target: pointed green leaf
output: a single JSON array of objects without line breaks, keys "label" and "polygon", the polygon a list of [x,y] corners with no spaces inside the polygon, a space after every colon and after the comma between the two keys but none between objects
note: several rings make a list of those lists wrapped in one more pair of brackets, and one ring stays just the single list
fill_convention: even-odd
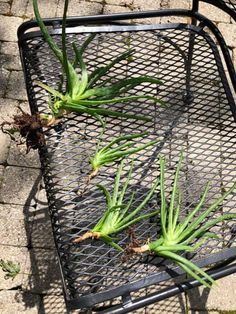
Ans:
[{"label": "pointed green leaf", "polygon": [[82,54],[80,50],[78,49],[74,43],[73,44],[73,48],[75,52],[76,56],[79,61],[79,63],[81,71],[81,80],[79,85],[76,89],[76,85],[74,86],[73,87],[74,92],[73,93],[73,98],[77,99],[76,98],[78,97],[79,98],[84,92],[87,87],[88,81],[88,74],[85,62],[83,60]]},{"label": "pointed green leaf", "polygon": [[166,207],[165,188],[165,159],[164,157],[160,157],[160,183],[161,201],[161,213],[160,215],[162,232],[164,237],[166,238],[167,236],[167,229],[166,231],[167,223],[166,219],[167,217]]},{"label": "pointed green leaf", "polygon": [[[204,202],[206,198],[207,194],[209,190],[210,185],[208,182],[205,188],[201,198],[199,202],[195,208],[190,212],[181,224],[179,224],[177,232],[181,237],[183,240],[185,232],[184,231],[185,229],[191,221],[197,212],[201,209]],[[186,235],[187,236],[188,236],[187,232]]]},{"label": "pointed green leaf", "polygon": [[121,174],[124,164],[124,160],[122,160],[118,168],[118,170],[116,174],[114,188],[113,192],[112,201],[113,205],[117,203],[117,200],[119,188]]},{"label": "pointed green leaf", "polygon": [[101,184],[97,184],[97,187],[102,191],[106,198],[107,206],[110,208],[112,205],[112,200],[111,195],[107,189]]},{"label": "pointed green leaf", "polygon": [[123,53],[119,56],[114,59],[107,65],[94,70],[89,77],[89,86],[91,87],[104,75],[116,64],[123,60],[127,59],[134,51],[134,49],[131,49]]},{"label": "pointed green leaf", "polygon": [[177,185],[178,183],[180,170],[183,158],[183,154],[181,153],[175,173],[174,180],[174,182],[171,197],[168,213],[168,229],[167,227],[168,233],[173,233],[174,231],[173,225],[174,213],[173,213],[176,197]]},{"label": "pointed green leaf", "polygon": [[62,100],[66,99],[65,98],[65,96],[64,95],[60,93],[56,90],[54,88],[50,87],[47,85],[41,82],[37,81],[35,81],[35,84],[39,86],[47,91],[54,96],[54,97],[59,98]]},{"label": "pointed green leaf", "polygon": [[[187,230],[185,230],[184,235],[188,233],[189,234],[194,230],[198,228],[200,224],[212,211],[216,210],[218,206],[222,203],[225,198],[234,191],[236,187],[236,183],[234,183],[233,186],[220,197],[211,205],[200,215],[188,226]],[[210,227],[211,222],[215,221],[214,220],[208,223]],[[180,238],[184,238],[183,234]],[[193,235],[191,235],[191,240],[193,237]],[[199,231],[201,228],[197,230]],[[205,226],[208,225],[207,223]]]},{"label": "pointed green leaf", "polygon": [[130,226],[140,221],[145,220],[158,214],[159,212],[159,210],[155,210],[157,211],[154,211],[150,213],[139,216],[137,218],[133,218],[135,219],[129,221],[124,224],[121,224],[125,221],[119,222],[119,226],[116,230],[116,232],[119,232],[123,230],[128,228]]},{"label": "pointed green leaf", "polygon": [[236,214],[232,213],[228,213],[230,214],[225,214],[221,216],[211,220],[208,222],[207,222],[201,227],[195,230],[184,242],[185,243],[191,243],[194,239],[198,237],[204,232],[208,230],[217,224],[225,220],[229,220],[236,219]]},{"label": "pointed green leaf", "polygon": [[63,55],[61,50],[60,49],[53,40],[51,36],[50,36],[46,26],[44,24],[39,12],[37,0],[32,0],[33,2],[34,13],[38,24],[46,42],[47,42],[49,46],[62,65],[63,65]]}]

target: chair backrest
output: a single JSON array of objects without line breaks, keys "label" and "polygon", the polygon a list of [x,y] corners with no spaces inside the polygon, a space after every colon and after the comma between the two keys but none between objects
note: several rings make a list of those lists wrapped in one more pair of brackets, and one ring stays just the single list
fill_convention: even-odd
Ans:
[{"label": "chair backrest", "polygon": [[236,1],[230,0],[224,0],[226,1],[222,0],[220,1],[222,2],[226,5],[231,9],[234,11],[236,11]]},{"label": "chair backrest", "polygon": [[236,1],[234,0],[193,0],[193,8],[197,9],[200,1],[203,2],[208,3],[217,7],[221,9],[230,15],[234,20],[236,23]]},{"label": "chair backrest", "polygon": [[209,4],[209,7],[214,6],[219,9],[226,13],[236,22],[236,0],[192,0],[192,11],[201,23],[203,27],[207,26],[211,31],[217,39],[217,41],[221,48],[225,61],[234,89],[236,94],[236,71],[233,60],[235,60],[236,55],[233,49],[235,48],[235,44],[233,43],[231,34],[233,34],[233,30],[229,32],[228,27],[226,29],[222,28],[222,29],[210,19],[210,20],[205,19],[205,13],[201,12],[201,8],[200,3],[204,3]]}]

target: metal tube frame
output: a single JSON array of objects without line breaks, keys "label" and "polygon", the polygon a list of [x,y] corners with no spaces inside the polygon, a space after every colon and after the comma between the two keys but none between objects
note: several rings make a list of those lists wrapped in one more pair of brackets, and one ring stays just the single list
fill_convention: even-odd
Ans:
[{"label": "metal tube frame", "polygon": [[[68,27],[71,27],[85,24],[98,23],[102,23],[111,22],[129,19],[150,18],[154,17],[177,16],[187,16],[197,20],[201,25],[210,29],[216,38],[219,44],[223,54],[235,92],[236,92],[236,74],[230,54],[223,36],[219,30],[214,23],[207,18],[201,14],[192,10],[174,9],[165,9],[167,10],[155,11],[136,12],[126,13],[120,13],[109,15],[86,16],[80,17],[72,17],[68,18]],[[31,28],[37,27],[37,21],[27,21],[21,25],[18,29],[17,36],[18,34],[19,44],[26,34],[24,33]],[[54,27],[62,24],[62,19],[44,19],[45,26],[52,26]],[[193,0],[193,9],[198,8],[198,4],[199,0]],[[54,29],[53,33],[56,34],[56,29]]]},{"label": "metal tube frame", "polygon": [[[115,314],[124,314],[152,304],[160,301],[174,296],[187,291],[194,288],[201,286],[199,282],[195,280],[189,280],[182,284],[177,284],[174,286],[165,289],[159,292],[153,293],[147,296],[140,298],[136,300],[132,301],[131,298],[126,298],[126,302],[122,305],[114,306],[106,310],[99,311],[100,314],[106,314],[110,313]],[[236,272],[236,264],[233,264],[220,269],[213,272],[209,271],[208,273],[212,278],[216,280],[227,276],[232,274]]]},{"label": "metal tube frame", "polygon": [[198,10],[199,6],[199,3],[200,1],[203,2],[210,4],[222,10],[228,14],[236,21],[236,11],[232,10],[223,0],[193,0],[193,9],[197,8]]}]

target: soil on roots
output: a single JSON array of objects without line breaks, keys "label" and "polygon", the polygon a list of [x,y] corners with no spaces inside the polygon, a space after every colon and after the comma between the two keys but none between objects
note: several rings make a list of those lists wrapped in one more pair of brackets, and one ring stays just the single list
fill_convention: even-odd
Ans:
[{"label": "soil on roots", "polygon": [[[21,137],[20,143],[18,140],[18,144],[22,144],[25,143],[27,148],[27,153],[32,149],[37,149],[43,147],[45,144],[45,140],[43,131],[43,127],[48,127],[48,120],[41,118],[39,114],[31,115],[25,112],[20,108],[21,113],[13,116],[13,122],[3,122],[1,126],[3,132],[9,134],[13,140],[17,141],[13,134],[18,131]],[[11,128],[5,128],[6,125]]]}]

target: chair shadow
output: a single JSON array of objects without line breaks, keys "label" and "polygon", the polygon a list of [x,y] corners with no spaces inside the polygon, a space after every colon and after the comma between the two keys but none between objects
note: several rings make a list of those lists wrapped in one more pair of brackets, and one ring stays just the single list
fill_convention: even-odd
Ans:
[{"label": "chair shadow", "polygon": [[187,292],[188,302],[189,313],[193,314],[197,314],[200,310],[203,313],[208,313],[208,311],[206,308],[206,306],[210,291],[209,288],[203,288],[201,291],[199,288],[196,288],[192,289]]},{"label": "chair shadow", "polygon": [[37,294],[40,298],[40,302],[38,310],[38,314],[43,314],[68,313],[66,309],[62,289],[62,285],[60,271],[54,242],[52,234],[51,224],[48,212],[48,206],[46,197],[42,183],[41,173],[36,180],[26,201],[26,204],[34,204],[33,209],[27,205],[24,206],[25,226],[27,233],[27,245],[29,252],[31,269],[24,279],[25,287],[23,294],[23,301],[26,308],[38,307],[35,300],[28,297],[28,293]]}]

